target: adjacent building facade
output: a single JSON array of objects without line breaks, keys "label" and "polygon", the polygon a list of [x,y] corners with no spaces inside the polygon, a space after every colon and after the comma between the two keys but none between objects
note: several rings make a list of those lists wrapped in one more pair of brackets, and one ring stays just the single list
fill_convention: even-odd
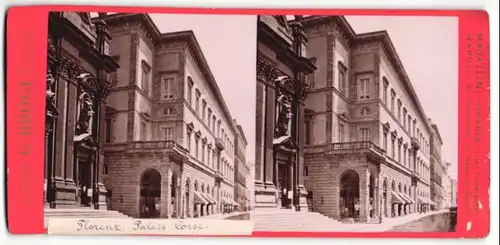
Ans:
[{"label": "adjacent building facade", "polygon": [[438,210],[444,208],[444,197],[446,194],[446,190],[444,189],[443,180],[444,182],[443,177],[446,177],[446,168],[442,161],[442,157],[441,153],[443,142],[436,124],[432,124],[431,120],[429,118],[429,123],[431,123],[432,131],[432,135],[430,140],[431,150],[431,187],[431,200],[436,204],[433,208]]},{"label": "adjacent building facade", "polygon": [[457,197],[458,191],[457,180],[450,176],[447,172],[452,163],[446,162],[445,167],[445,174],[442,179],[443,179],[444,198],[443,203],[444,201],[444,208],[457,207]]},{"label": "adjacent building facade", "polygon": [[308,77],[310,86],[305,102],[305,164],[302,172],[308,193],[308,200],[313,210],[335,219],[363,222],[378,220],[385,217],[395,217],[426,210],[430,203],[430,141],[432,130],[422,107],[393,45],[386,31],[356,34],[343,16],[310,16],[300,20],[309,40],[307,47],[307,57],[315,63],[317,70]]},{"label": "adjacent building facade", "polygon": [[258,16],[257,32],[257,61],[256,136],[255,175],[255,208],[295,208],[296,210],[307,211],[306,197],[307,193],[303,185],[302,173],[303,169],[304,117],[304,104],[305,92],[307,85],[306,76],[316,68],[306,57],[307,40],[300,23],[288,23],[285,15],[270,15],[268,16]]},{"label": "adjacent building facade", "polygon": [[102,146],[104,135],[105,106],[108,93],[114,82],[113,75],[119,65],[108,56],[110,39],[106,24],[101,18],[91,19],[89,12],[49,12],[46,90],[45,164],[44,206],[50,208],[76,208],[87,207],[91,209],[106,209],[106,190],[103,185],[103,155]]},{"label": "adjacent building facade", "polygon": [[105,17],[113,40],[110,45],[110,53],[121,66],[117,76],[117,84],[108,97],[106,112],[105,163],[105,184],[110,193],[110,208],[134,217],[152,218],[156,217],[169,218],[192,218],[220,212],[227,206],[232,206],[236,204],[233,200],[236,129],[232,118],[192,30],[172,33],[161,33],[147,14],[112,14]]},{"label": "adjacent building facade", "polygon": [[247,164],[246,157],[246,148],[248,143],[241,125],[237,124],[235,119],[234,123],[237,129],[237,135],[235,143],[235,162],[234,181],[235,179],[234,188],[234,199],[238,204],[240,210],[247,210],[249,206],[249,195],[247,195],[247,190],[248,188],[247,183],[247,179],[251,178],[250,173],[250,169]]}]

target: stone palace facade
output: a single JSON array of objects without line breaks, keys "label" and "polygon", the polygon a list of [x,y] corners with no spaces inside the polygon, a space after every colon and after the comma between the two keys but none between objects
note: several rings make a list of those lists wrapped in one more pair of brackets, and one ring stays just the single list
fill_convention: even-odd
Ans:
[{"label": "stone palace facade", "polygon": [[309,192],[308,199],[310,209],[336,219],[348,222],[375,222],[384,217],[396,217],[427,210],[432,202],[430,198],[430,138],[432,134],[432,128],[392,43],[386,31],[356,34],[344,16],[308,16],[299,21],[304,27],[309,42],[306,49],[308,58],[316,65],[317,70],[307,77],[310,85],[305,102],[305,142],[304,155],[305,161],[303,173],[305,186]]},{"label": "stone palace facade", "polygon": [[147,14],[119,14],[106,15],[105,20],[108,24],[110,33],[113,39],[110,45],[110,53],[121,66],[117,76],[117,86],[111,90],[106,110],[105,183],[110,193],[110,209],[117,210],[132,217],[153,218],[192,218],[218,213],[225,209],[238,205],[234,201],[234,175],[236,127],[193,32],[185,31],[170,33],[161,33]]}]

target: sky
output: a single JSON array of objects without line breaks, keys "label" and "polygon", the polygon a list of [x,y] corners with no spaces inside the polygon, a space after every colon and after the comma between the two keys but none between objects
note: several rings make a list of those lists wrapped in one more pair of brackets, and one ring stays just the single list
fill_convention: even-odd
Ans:
[{"label": "sky", "polygon": [[457,178],[458,152],[458,19],[454,17],[375,16],[345,16],[356,33],[369,32],[383,30],[387,31],[402,62],[426,114],[438,128],[443,141],[442,154],[443,161],[451,164],[448,172],[451,177]]}]

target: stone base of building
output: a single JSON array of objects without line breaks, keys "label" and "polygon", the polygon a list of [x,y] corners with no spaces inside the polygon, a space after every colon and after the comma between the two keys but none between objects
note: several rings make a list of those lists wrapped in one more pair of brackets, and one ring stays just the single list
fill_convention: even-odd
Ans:
[{"label": "stone base of building", "polygon": [[300,211],[303,212],[308,212],[309,210],[307,203],[307,194],[308,194],[306,189],[303,185],[299,185],[299,203]]},{"label": "stone base of building", "polygon": [[276,188],[273,183],[264,183],[256,180],[255,185],[255,209],[272,208],[278,208],[277,198],[276,195],[277,191]]},{"label": "stone base of building", "polygon": [[78,189],[79,189],[75,183],[71,181],[66,181],[57,179],[53,181],[52,187],[45,187],[53,190],[54,195],[51,199],[55,201],[48,202],[46,196],[47,190],[44,190],[44,208],[61,209],[68,209],[74,208],[89,207],[93,209],[107,210],[106,195],[107,192],[105,187],[101,184],[99,184],[99,189],[100,191],[99,196],[98,207],[96,208],[92,201],[92,197],[88,197],[89,205],[81,205],[81,197],[79,196]]}]

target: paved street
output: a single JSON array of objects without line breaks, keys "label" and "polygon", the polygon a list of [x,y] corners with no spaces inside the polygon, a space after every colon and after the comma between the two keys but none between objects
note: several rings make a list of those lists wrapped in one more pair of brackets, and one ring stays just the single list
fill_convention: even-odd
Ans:
[{"label": "paved street", "polygon": [[[325,217],[320,218],[316,213],[300,213],[290,212],[287,214],[282,212],[278,212],[274,215],[266,212],[265,214],[256,212],[235,214],[222,216],[209,216],[205,218],[218,218],[238,220],[238,219],[245,220],[249,219],[254,221],[254,230],[259,231],[296,231],[339,232],[378,232],[393,231],[438,232],[444,232],[449,231],[449,216],[446,211],[436,211],[422,214],[416,214],[393,218],[385,218],[381,224],[366,224],[362,223],[348,224],[341,223],[329,218]],[[290,218],[285,218],[287,216]]]}]

